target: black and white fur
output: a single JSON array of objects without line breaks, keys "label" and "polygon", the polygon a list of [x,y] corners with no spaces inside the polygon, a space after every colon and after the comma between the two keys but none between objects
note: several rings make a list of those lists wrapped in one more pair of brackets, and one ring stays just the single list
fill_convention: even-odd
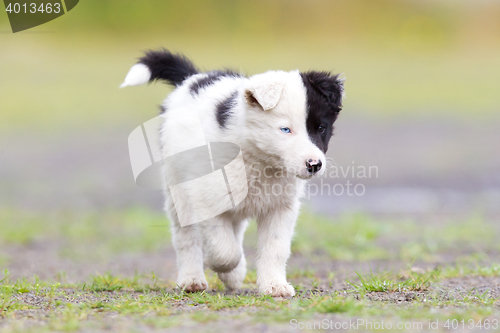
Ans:
[{"label": "black and white fur", "polygon": [[[165,50],[148,52],[129,71],[122,86],[134,86],[161,79],[176,87],[162,105],[164,123],[160,131],[160,138],[163,156],[167,157],[202,143],[195,123],[200,121],[205,141],[211,142],[233,142],[241,148],[245,165],[249,192],[246,198],[234,208],[212,219],[184,227],[180,226],[169,192],[165,190],[165,208],[171,223],[173,242],[177,255],[178,275],[178,285],[188,291],[199,291],[208,288],[203,266],[207,266],[215,271],[228,289],[240,288],[246,274],[246,263],[242,245],[248,218],[256,218],[258,227],[257,282],[261,293],[287,297],[295,294],[294,288],[286,281],[286,262],[289,257],[292,237],[307,179],[324,171],[326,165],[325,156],[333,130],[333,125],[342,107],[343,89],[343,80],[327,72],[272,71],[248,77],[235,72],[225,70],[200,73],[188,59]],[[270,191],[273,187],[282,189],[280,195]],[[210,197],[206,197],[208,203],[218,205]],[[184,209],[189,213],[189,203],[185,203]]]}]

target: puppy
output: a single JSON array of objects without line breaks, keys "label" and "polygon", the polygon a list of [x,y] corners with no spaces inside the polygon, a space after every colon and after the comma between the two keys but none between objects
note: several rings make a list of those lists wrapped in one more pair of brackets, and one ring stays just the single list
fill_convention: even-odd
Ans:
[{"label": "puppy", "polygon": [[[121,87],[139,85],[160,79],[176,88],[161,105],[163,124],[160,130],[160,144],[163,157],[167,158],[186,150],[213,142],[231,142],[239,147],[243,161],[242,170],[229,170],[224,175],[233,204],[231,208],[203,221],[196,221],[193,198],[210,208],[219,209],[223,202],[202,189],[212,186],[208,183],[201,183],[200,191],[176,190],[175,195],[183,200],[175,200],[168,180],[177,177],[190,166],[198,164],[195,160],[183,159],[167,163],[164,167],[165,210],[171,222],[173,243],[177,256],[178,286],[189,292],[205,290],[208,286],[204,273],[204,266],[213,269],[229,291],[240,288],[246,274],[246,262],[242,247],[244,233],[250,218],[256,218],[258,231],[257,268],[257,284],[261,293],[285,297],[294,296],[295,290],[286,280],[286,267],[295,225],[307,179],[324,172],[328,145],[333,132],[333,125],[342,107],[343,80],[327,72],[272,71],[248,77],[229,70],[214,71],[202,73],[184,56],[163,50],[148,52],[131,68]],[[235,204],[233,198],[239,198]]]}]

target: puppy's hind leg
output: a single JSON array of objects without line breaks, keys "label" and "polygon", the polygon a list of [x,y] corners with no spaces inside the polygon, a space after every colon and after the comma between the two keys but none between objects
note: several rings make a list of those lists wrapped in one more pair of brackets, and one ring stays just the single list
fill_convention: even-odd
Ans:
[{"label": "puppy's hind leg", "polygon": [[[242,247],[235,234],[233,223],[229,217],[223,214],[209,220],[199,223],[203,233],[203,249],[206,265],[219,274],[227,274],[240,265],[239,272],[245,266],[245,262],[242,262]],[[229,278],[229,275],[222,275],[223,282]],[[231,287],[235,287],[236,283],[231,283]]]},{"label": "puppy's hind leg", "polygon": [[228,290],[235,290],[241,288],[242,283],[246,276],[247,270],[246,265],[246,261],[245,256],[243,250],[243,245],[244,233],[248,225],[248,221],[244,220],[245,221],[241,221],[233,223],[234,232],[237,243],[241,252],[241,256],[240,260],[238,264],[234,269],[229,272],[219,272],[218,275],[219,279],[223,282]]}]

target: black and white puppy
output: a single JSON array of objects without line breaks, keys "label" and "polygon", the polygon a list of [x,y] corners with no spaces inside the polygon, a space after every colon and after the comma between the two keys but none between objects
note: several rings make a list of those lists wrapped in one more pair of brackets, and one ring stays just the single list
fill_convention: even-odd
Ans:
[{"label": "black and white puppy", "polygon": [[[342,107],[343,80],[327,72],[272,71],[248,77],[228,70],[200,73],[186,57],[163,50],[147,52],[129,71],[122,86],[135,86],[158,80],[164,80],[176,88],[162,104],[162,126],[160,130],[161,151],[164,157],[211,142],[231,142],[240,147],[244,163],[243,178],[231,188],[233,196],[243,193],[238,203],[224,213],[196,224],[180,223],[180,215],[188,219],[194,214],[188,199],[180,203],[173,200],[171,191],[165,189],[165,208],[171,223],[173,242],[177,255],[178,285],[188,291],[203,291],[208,287],[204,272],[204,265],[215,271],[228,289],[238,289],[246,276],[246,262],[242,245],[248,218],[256,218],[258,228],[257,281],[261,293],[287,297],[295,294],[294,288],[286,281],[286,266],[301,199],[304,193],[306,180],[324,171],[326,164],[325,154],[333,131],[333,125]],[[223,203],[204,193],[198,200],[206,202],[206,207],[216,207]],[[230,179],[242,177],[229,169],[224,176]],[[169,178],[169,170],[165,170],[164,177]]]}]

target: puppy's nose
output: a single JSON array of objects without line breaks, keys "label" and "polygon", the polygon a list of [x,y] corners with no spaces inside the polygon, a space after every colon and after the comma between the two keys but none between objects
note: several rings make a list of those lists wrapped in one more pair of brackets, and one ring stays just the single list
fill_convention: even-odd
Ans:
[{"label": "puppy's nose", "polygon": [[322,161],[320,160],[316,160],[310,159],[306,161],[306,166],[309,173],[314,173],[318,172],[321,169],[322,165]]}]

